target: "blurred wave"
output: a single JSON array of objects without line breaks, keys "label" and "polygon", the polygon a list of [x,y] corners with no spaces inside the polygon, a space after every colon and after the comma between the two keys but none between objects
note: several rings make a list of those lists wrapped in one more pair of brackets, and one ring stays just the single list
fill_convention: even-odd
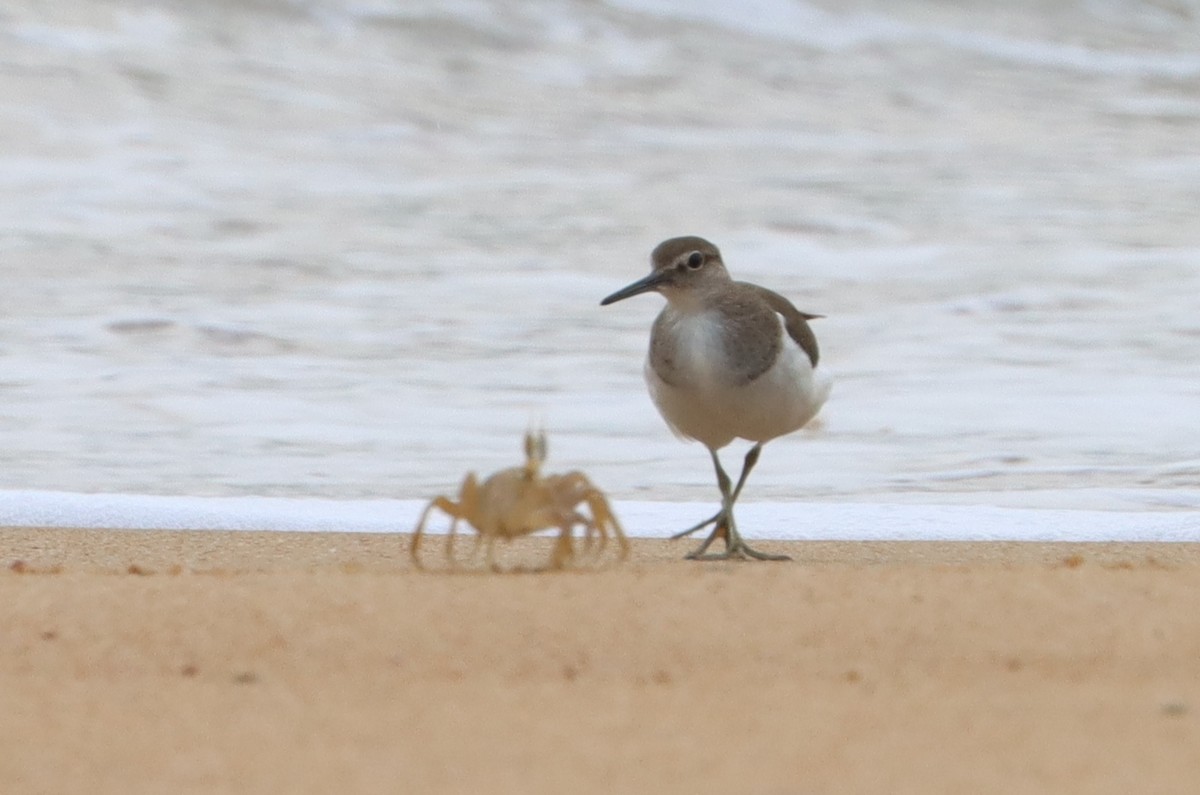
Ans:
[{"label": "blurred wave", "polygon": [[488,471],[516,462],[525,425],[543,422],[551,433],[551,468],[580,468],[621,498],[709,500],[714,490],[704,451],[673,439],[646,398],[639,371],[656,297],[600,310],[598,299],[645,271],[649,249],[669,235],[697,232],[719,243],[735,276],[767,284],[825,318],[816,328],[837,385],[816,427],[769,445],[746,499],[915,500],[1175,510],[1162,490],[1196,490],[1200,260],[1200,12],[1192,2],[820,3],[758,0],[748,5],[621,0],[510,4],[489,0],[450,2],[22,2],[0,12],[0,403],[0,488],[164,494],[416,498],[451,488],[468,469]]}]

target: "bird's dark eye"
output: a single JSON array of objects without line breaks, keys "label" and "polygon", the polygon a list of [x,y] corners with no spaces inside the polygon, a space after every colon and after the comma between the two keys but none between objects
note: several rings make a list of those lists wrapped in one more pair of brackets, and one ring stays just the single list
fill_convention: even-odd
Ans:
[{"label": "bird's dark eye", "polygon": [[696,251],[691,253],[686,262],[688,268],[694,270],[700,269],[704,262],[704,257],[700,252]]}]

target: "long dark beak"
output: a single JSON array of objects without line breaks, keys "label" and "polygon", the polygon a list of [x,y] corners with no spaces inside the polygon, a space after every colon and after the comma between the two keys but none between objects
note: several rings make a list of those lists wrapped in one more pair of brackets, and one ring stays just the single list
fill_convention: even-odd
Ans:
[{"label": "long dark beak", "polygon": [[666,279],[668,271],[656,270],[645,277],[613,293],[602,300],[600,305],[605,306],[636,295],[655,290]]}]

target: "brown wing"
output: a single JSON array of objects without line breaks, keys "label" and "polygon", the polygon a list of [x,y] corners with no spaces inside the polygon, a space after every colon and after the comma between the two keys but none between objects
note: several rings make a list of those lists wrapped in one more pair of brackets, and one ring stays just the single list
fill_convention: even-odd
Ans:
[{"label": "brown wing", "polygon": [[761,296],[771,307],[776,312],[784,318],[785,328],[789,336],[808,356],[815,369],[819,360],[819,348],[816,338],[807,321],[824,317],[820,315],[811,314],[800,311],[786,298],[766,288],[748,283],[743,283]]}]

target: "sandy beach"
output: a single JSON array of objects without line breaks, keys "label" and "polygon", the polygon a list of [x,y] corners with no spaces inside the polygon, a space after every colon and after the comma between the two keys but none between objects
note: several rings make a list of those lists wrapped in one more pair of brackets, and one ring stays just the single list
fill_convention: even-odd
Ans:
[{"label": "sandy beach", "polygon": [[[1200,598],[1200,544],[764,543],[796,558],[791,564],[696,564],[677,559],[686,548],[662,540],[635,540],[627,563],[558,573],[419,572],[409,564],[404,536],[371,535],[9,529],[0,532],[0,700],[0,780],[10,792],[688,792],[814,793],[851,792],[1192,792],[1199,777],[1200,633],[1193,611]],[[505,566],[531,566],[543,561],[549,542],[528,538],[504,550]]]}]

